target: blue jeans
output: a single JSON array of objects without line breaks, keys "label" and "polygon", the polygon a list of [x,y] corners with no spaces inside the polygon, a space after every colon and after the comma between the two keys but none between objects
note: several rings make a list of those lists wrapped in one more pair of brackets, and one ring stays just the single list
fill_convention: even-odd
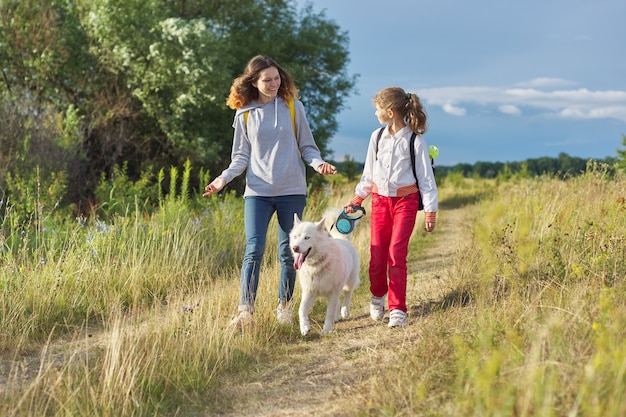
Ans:
[{"label": "blue jeans", "polygon": [[278,234],[278,251],[281,268],[280,275],[278,302],[283,303],[289,302],[293,296],[296,276],[296,272],[293,263],[293,257],[289,244],[289,233],[293,226],[293,217],[296,212],[301,219],[306,202],[306,195],[290,195],[288,196],[269,197],[249,196],[245,198],[244,217],[246,240],[246,246],[240,278],[240,296],[239,311],[254,311],[254,306],[259,279],[261,265],[265,249],[267,233],[270,220],[274,212],[276,211],[279,225]]}]

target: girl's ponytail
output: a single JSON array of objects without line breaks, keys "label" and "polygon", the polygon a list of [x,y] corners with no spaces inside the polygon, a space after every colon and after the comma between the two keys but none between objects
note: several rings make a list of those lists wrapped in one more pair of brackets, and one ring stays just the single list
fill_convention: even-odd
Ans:
[{"label": "girl's ponytail", "polygon": [[408,93],[406,95],[407,100],[406,107],[407,111],[406,115],[407,119],[407,123],[411,129],[413,131],[421,135],[423,135],[427,130],[427,116],[418,96],[416,94]]}]

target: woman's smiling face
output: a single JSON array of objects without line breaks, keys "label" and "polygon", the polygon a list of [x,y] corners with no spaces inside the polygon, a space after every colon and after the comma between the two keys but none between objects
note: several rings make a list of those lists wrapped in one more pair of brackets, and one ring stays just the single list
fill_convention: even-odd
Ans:
[{"label": "woman's smiling face", "polygon": [[257,88],[259,92],[259,102],[266,103],[272,100],[277,94],[282,81],[278,69],[275,67],[269,67],[260,72],[257,81],[253,83],[253,86]]}]

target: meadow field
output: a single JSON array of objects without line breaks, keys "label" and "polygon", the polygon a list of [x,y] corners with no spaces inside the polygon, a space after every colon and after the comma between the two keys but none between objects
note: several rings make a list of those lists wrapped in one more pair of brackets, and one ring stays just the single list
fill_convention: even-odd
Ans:
[{"label": "meadow field", "polygon": [[[106,219],[95,217],[60,220],[42,207],[29,225],[22,224],[7,205],[0,221],[0,416],[237,416],[242,415],[415,416],[567,416],[616,417],[626,415],[626,177],[591,163],[584,174],[564,179],[552,177],[492,179],[469,179],[451,174],[440,181],[440,209],[437,228],[433,234],[423,233],[420,216],[412,240],[409,264],[409,327],[394,330],[368,319],[368,217],[359,224],[353,240],[361,255],[362,283],[353,297],[353,318],[339,323],[334,333],[320,338],[326,303],[319,299],[312,312],[312,335],[301,337],[297,324],[280,326],[274,320],[278,271],[273,220],[259,290],[255,325],[244,330],[227,326],[238,303],[239,269],[244,247],[242,199],[229,193],[210,199],[190,197],[184,186],[179,194],[161,198],[157,211],[147,213],[139,200],[129,202]],[[351,197],[354,184],[337,182],[310,195],[304,219],[317,220],[328,205],[341,205]]]}]

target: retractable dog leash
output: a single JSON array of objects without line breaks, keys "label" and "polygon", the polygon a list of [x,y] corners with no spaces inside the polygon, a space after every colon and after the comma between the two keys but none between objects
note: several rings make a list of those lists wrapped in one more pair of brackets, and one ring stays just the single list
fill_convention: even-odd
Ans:
[{"label": "retractable dog leash", "polygon": [[364,208],[359,206],[352,206],[353,209],[358,212],[353,213],[346,213],[345,209],[339,214],[334,225],[339,232],[343,234],[348,234],[352,232],[354,228],[356,220],[362,218],[366,213]]}]

